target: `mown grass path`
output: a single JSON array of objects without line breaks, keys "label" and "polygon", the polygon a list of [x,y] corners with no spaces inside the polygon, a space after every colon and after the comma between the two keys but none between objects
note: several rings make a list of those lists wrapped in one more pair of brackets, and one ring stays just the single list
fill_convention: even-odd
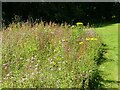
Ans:
[{"label": "mown grass path", "polygon": [[117,84],[118,80],[118,24],[110,24],[110,25],[102,27],[100,27],[96,28],[96,30],[102,38],[103,42],[106,44],[108,49],[106,55],[105,53],[105,58],[106,58],[105,62],[101,64],[99,69],[102,71],[102,75],[103,81],[100,83],[104,84],[104,87],[107,88],[118,88],[118,82]]}]

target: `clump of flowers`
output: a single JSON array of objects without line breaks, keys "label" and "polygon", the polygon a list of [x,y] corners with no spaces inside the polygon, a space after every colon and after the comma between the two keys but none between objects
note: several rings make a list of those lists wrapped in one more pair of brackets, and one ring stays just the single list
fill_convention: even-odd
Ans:
[{"label": "clump of flowers", "polygon": [[90,41],[99,40],[97,38],[86,38],[87,41],[89,41],[92,40]]},{"label": "clump of flowers", "polygon": [[78,22],[76,23],[77,27],[82,28],[83,27],[83,23],[82,22]]},{"label": "clump of flowers", "polygon": [[83,23],[82,22],[78,22],[76,23],[77,27],[83,27]]},{"label": "clump of flowers", "polygon": [[[87,38],[84,40],[89,41],[97,41],[99,39],[95,38]],[[78,43],[80,44],[81,45],[85,42],[82,41]]]},{"label": "clump of flowers", "polygon": [[76,24],[77,26],[81,26],[82,25],[83,27],[83,23],[81,22],[77,22]]},{"label": "clump of flowers", "polygon": [[83,42],[79,42],[80,45],[84,43]]}]

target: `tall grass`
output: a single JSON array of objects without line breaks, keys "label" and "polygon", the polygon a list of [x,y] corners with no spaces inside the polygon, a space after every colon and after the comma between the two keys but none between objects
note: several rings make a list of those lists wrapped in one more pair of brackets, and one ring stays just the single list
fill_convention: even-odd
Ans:
[{"label": "tall grass", "polygon": [[2,85],[3,88],[28,88],[32,87],[41,88],[82,88],[84,85],[84,88],[88,88],[89,79],[92,77],[92,74],[96,68],[96,64],[95,60],[94,60],[98,53],[99,49],[101,46],[101,41],[98,35],[92,30],[87,30],[83,28],[76,27],[72,28],[72,27],[66,24],[63,24],[59,25],[54,23],[48,22],[50,23],[45,23],[41,22],[36,24],[32,27],[29,23],[22,23],[21,26],[18,22],[17,24],[13,23],[7,28],[3,29],[2,50],[2,64],[3,62],[2,68],[2,72],[3,76]]}]

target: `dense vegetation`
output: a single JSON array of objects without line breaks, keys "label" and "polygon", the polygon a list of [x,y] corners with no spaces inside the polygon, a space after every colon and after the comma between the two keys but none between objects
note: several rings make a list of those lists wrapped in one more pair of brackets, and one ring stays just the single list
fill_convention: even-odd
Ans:
[{"label": "dense vegetation", "polygon": [[[24,88],[29,87],[29,88],[33,87],[42,88],[83,88],[87,89],[90,88],[94,76],[95,71],[97,70],[97,66],[99,62],[98,60],[99,56],[102,51],[102,42],[100,38],[96,33],[95,31],[89,28],[85,28],[81,22],[77,23],[77,26],[73,26],[71,27],[70,25],[64,24],[59,25],[54,23],[48,23],[44,24],[43,22],[39,22],[41,23],[34,25],[31,29],[31,25],[28,23],[22,23],[22,25],[13,23],[14,24],[9,25],[9,27],[3,29],[3,38],[2,49],[3,67],[2,71],[3,77],[2,86],[3,88],[8,87],[8,88],[13,87],[17,88],[20,87]],[[94,89],[94,83],[93,85],[92,89],[93,87]]]}]

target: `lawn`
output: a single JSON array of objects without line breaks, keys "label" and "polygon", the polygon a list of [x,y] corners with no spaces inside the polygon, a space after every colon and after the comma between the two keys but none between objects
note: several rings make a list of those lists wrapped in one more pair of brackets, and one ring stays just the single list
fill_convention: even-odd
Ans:
[{"label": "lawn", "polygon": [[99,70],[103,71],[102,72],[102,78],[105,79],[101,82],[103,83],[105,88],[118,88],[117,82],[118,80],[118,24],[112,24],[105,26],[96,28],[96,30],[102,38],[103,42],[107,45],[107,53],[105,54],[105,58],[106,58],[105,62],[101,64]]}]

